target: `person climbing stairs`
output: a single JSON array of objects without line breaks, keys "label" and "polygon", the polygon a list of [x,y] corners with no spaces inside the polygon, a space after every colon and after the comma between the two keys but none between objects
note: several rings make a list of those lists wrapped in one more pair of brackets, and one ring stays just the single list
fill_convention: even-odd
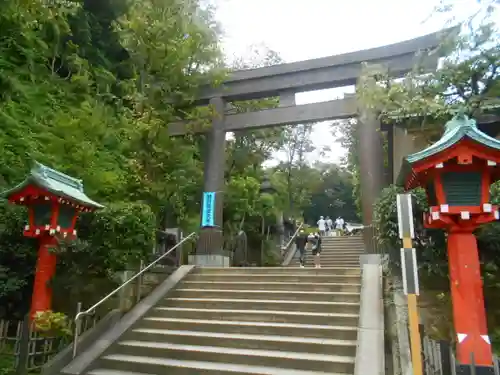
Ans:
[{"label": "person climbing stairs", "polygon": [[[362,254],[364,254],[364,248],[363,237],[360,235],[353,235],[355,236],[323,237],[322,236],[320,262],[322,267],[359,267],[359,259]],[[314,267],[314,261],[312,251],[312,249],[306,249],[305,262],[305,267]],[[289,265],[293,267],[300,267],[299,258],[295,257]]]}]

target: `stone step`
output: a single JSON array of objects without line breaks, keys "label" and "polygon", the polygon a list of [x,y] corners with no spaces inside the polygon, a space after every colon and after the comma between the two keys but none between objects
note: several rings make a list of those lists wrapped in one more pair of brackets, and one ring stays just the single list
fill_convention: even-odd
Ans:
[{"label": "stone step", "polygon": [[354,248],[350,249],[330,248],[328,248],[322,247],[322,253],[335,254],[352,254],[359,255],[366,254],[365,250],[363,249],[358,249]]},{"label": "stone step", "polygon": [[360,255],[352,255],[324,253],[322,251],[321,255],[320,253],[321,259],[330,259],[341,260],[348,259],[346,260],[359,259],[360,257]]},{"label": "stone step", "polygon": [[322,312],[359,314],[359,302],[332,302],[300,300],[288,300],[284,301],[278,300],[249,299],[219,298],[167,298],[162,301],[161,306],[170,307],[195,308],[211,308],[244,310],[251,306],[252,309],[259,310],[286,311],[294,311],[315,312],[324,313]]},{"label": "stone step", "polygon": [[291,272],[278,274],[261,274],[253,276],[246,275],[242,273],[238,274],[229,274],[225,273],[215,274],[205,274],[207,275],[197,274],[190,275],[185,279],[188,281],[217,281],[221,282],[236,281],[254,281],[265,282],[269,281],[294,282],[315,282],[360,283],[361,271],[359,267],[352,267],[352,275],[322,274],[312,273],[319,270],[301,270],[287,268]]},{"label": "stone step", "polygon": [[96,361],[85,375],[225,375],[229,374],[266,375],[353,375],[356,354],[361,285],[360,250],[339,252],[336,248],[324,248],[320,259],[323,267],[319,269],[313,268],[313,258],[308,249],[306,268],[299,268],[295,257],[291,267],[242,268],[195,268],[172,290],[154,306]]},{"label": "stone step", "polygon": [[364,244],[363,246],[348,244],[344,245],[340,244],[322,244],[322,249],[327,249],[333,251],[344,251],[363,252],[364,250]]},{"label": "stone step", "polygon": [[343,251],[350,252],[357,252],[361,253],[364,252],[364,246],[355,246],[349,245],[343,246],[332,244],[322,244],[322,249],[325,250],[339,252],[345,252]]},{"label": "stone step", "polygon": [[[359,259],[362,254],[351,254],[331,253],[321,251],[320,256],[323,258],[333,258],[340,259],[344,258],[351,259]],[[316,256],[311,253],[313,252],[307,252],[304,254],[308,257],[311,257]],[[297,258],[297,260],[300,256],[298,253],[293,259]]]},{"label": "stone step", "polygon": [[298,299],[310,301],[354,302],[359,302],[360,298],[360,293],[342,292],[321,292],[317,291],[275,290],[240,290],[236,289],[232,290],[228,289],[181,289],[177,288],[168,295],[174,298],[227,298],[263,300],[273,299],[280,300],[296,300]]},{"label": "stone step", "polygon": [[[326,252],[322,251],[321,254],[322,257],[326,257],[345,258],[360,258],[365,253],[359,254],[361,253],[344,253]],[[312,252],[310,252],[306,255],[312,255]]]},{"label": "stone step", "polygon": [[364,243],[362,238],[342,237],[324,237],[322,238],[324,243],[349,243],[362,244]]},{"label": "stone step", "polygon": [[333,237],[326,236],[322,238],[323,240],[323,242],[334,243],[340,242],[359,243],[364,243],[362,238],[360,237],[351,237],[347,236]]},{"label": "stone step", "polygon": [[324,245],[324,244],[320,247],[325,251],[344,252],[360,253],[364,253],[365,249],[361,246],[348,246],[328,245]]},{"label": "stone step", "polygon": [[[300,267],[300,263],[298,261],[295,263],[289,265],[289,267],[298,268],[299,268],[302,270],[304,269],[315,268],[314,266],[314,262],[306,259],[305,266],[305,268]],[[355,263],[354,262],[348,265],[359,268],[360,266],[359,262]],[[321,267],[321,268],[329,265],[322,262],[320,263]]]},{"label": "stone step", "polygon": [[[326,255],[322,253],[320,256],[320,259],[325,260],[329,260],[348,261],[359,261],[360,257],[358,256],[342,256],[330,255],[326,254]],[[312,259],[315,257],[311,254],[306,254],[306,258],[310,258]],[[296,258],[299,259],[299,257]]]},{"label": "stone step", "polygon": [[[102,368],[93,370],[87,373],[89,375],[186,375],[198,375],[202,374],[211,375],[233,375],[235,374],[244,375],[341,375],[337,373],[295,370],[260,366],[251,366],[228,364],[213,362],[191,361],[186,361],[162,358],[155,358],[121,355],[109,355],[103,358],[114,369],[109,369]],[[147,368],[154,372],[144,372]]]},{"label": "stone step", "polygon": [[192,360],[201,362],[226,363],[242,365],[274,367],[285,369],[292,369],[335,372],[346,374],[354,372],[354,357],[322,354],[255,349],[249,349],[214,346],[188,345],[163,342],[135,341],[120,341],[116,348],[116,354],[131,356],[147,356],[151,358],[173,358],[186,361]]},{"label": "stone step", "polygon": [[276,322],[256,322],[234,321],[228,321],[212,319],[195,319],[173,318],[150,316],[141,321],[139,328],[177,330],[186,330],[210,332],[230,333],[253,334],[264,333],[270,335],[274,335],[300,337],[310,337],[343,340],[356,340],[357,334],[357,326],[352,327],[348,326],[337,326],[313,324],[280,323]]},{"label": "stone step", "polygon": [[[324,267],[328,267],[334,265],[340,265],[354,267],[359,267],[360,261],[360,259],[330,259],[320,258],[320,261],[323,266]],[[313,262],[313,259],[310,259],[311,262]]]},{"label": "stone step", "polygon": [[[319,259],[326,268],[334,266],[333,265],[353,268],[357,268],[359,271],[359,266],[360,258],[337,258],[327,257],[321,256]],[[311,255],[306,255],[305,257],[306,261],[310,262],[314,262],[315,257]],[[295,262],[299,262],[299,258],[292,260]],[[330,265],[326,266],[328,262]],[[355,263],[355,266],[351,265]],[[307,272],[309,271],[304,271]]]},{"label": "stone step", "polygon": [[159,317],[185,318],[188,319],[205,319],[210,316],[215,317],[220,320],[241,321],[273,322],[286,323],[308,324],[312,322],[316,324],[346,325],[351,326],[357,326],[359,314],[335,313],[325,312],[321,313],[315,312],[271,310],[239,309],[203,309],[170,307],[156,307],[152,313],[152,316]]},{"label": "stone step", "polygon": [[363,252],[364,250],[364,246],[341,245],[343,246],[332,244],[322,244],[322,246],[321,246],[323,250],[327,249],[329,251],[336,251],[343,252],[341,251],[354,252]]},{"label": "stone step", "polygon": [[[272,277],[279,277],[279,275],[285,275],[291,273],[292,271],[285,267],[262,267],[258,268],[252,267],[237,267],[225,268],[199,267],[201,268],[196,268],[191,276],[200,275],[248,275],[255,277],[262,275],[272,275]],[[321,276],[326,275],[359,275],[359,270],[354,270],[350,268],[338,267],[331,267],[309,273],[313,275]]]},{"label": "stone step", "polygon": [[138,340],[143,341],[166,342],[181,344],[228,347],[250,349],[280,350],[289,351],[323,354],[330,354],[334,353],[344,356],[355,356],[357,342],[354,340],[336,340],[330,339],[257,334],[225,333],[215,332],[149,329],[141,328],[126,333],[123,338],[126,340]]},{"label": "stone step", "polygon": [[343,262],[335,261],[325,261],[321,260],[320,265],[321,263],[322,267],[327,267],[331,265],[339,265],[339,264],[352,266],[353,267],[360,267],[360,263],[359,260],[353,261],[347,261]]},{"label": "stone step", "polygon": [[350,247],[357,248],[362,248],[366,245],[362,242],[344,241],[327,241],[323,240],[322,242],[322,246],[335,247],[341,247],[352,248]]},{"label": "stone step", "polygon": [[[305,269],[314,268],[314,262],[308,261],[306,261],[305,264]],[[301,268],[299,263],[295,263],[297,264],[292,265],[292,267]],[[327,266],[329,264],[321,263],[320,266],[321,266],[320,268]],[[351,264],[353,267],[355,266],[359,267],[359,263],[353,263]]]},{"label": "stone step", "polygon": [[[348,266],[352,268],[358,268],[359,270],[360,261],[359,259],[345,260],[340,260],[328,259],[320,258],[320,262],[325,268],[333,265],[337,265]],[[306,257],[305,259],[306,263],[310,263],[313,264],[315,260],[311,257]],[[299,259],[295,259],[292,264],[294,264],[293,263],[297,265],[299,264]]]},{"label": "stone step", "polygon": [[225,282],[221,281],[184,281],[179,284],[179,287],[183,289],[228,289],[251,290],[266,290],[270,289],[275,290],[287,290],[333,292],[333,291],[342,292],[360,292],[361,285],[357,283],[345,283],[323,282],[291,282],[271,281],[267,282],[259,281],[229,281]]},{"label": "stone step", "polygon": [[[323,251],[320,253],[321,257],[328,258],[360,258],[365,253],[361,254],[356,253],[348,254],[344,253],[326,252]],[[309,252],[305,252],[306,256],[313,256],[312,251],[307,251]],[[296,256],[294,257],[299,258],[300,254],[299,252]]]}]

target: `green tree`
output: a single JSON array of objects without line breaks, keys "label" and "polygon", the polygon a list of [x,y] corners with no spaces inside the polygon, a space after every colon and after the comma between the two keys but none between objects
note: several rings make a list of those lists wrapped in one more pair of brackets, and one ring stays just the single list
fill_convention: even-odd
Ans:
[{"label": "green tree", "polygon": [[285,127],[282,146],[280,150],[285,156],[285,160],[278,165],[277,169],[285,176],[288,196],[288,210],[292,213],[296,214],[301,212],[303,208],[309,204],[308,184],[312,182],[308,177],[309,168],[306,157],[315,149],[310,138],[312,128],[312,124],[299,124]]},{"label": "green tree", "polygon": [[[0,148],[0,190],[23,180],[34,159],[84,180],[87,194],[109,207],[87,223],[79,222],[81,244],[74,244],[60,258],[59,280],[71,277],[66,286],[77,283],[75,277],[87,280],[97,275],[112,279],[114,273],[153,252],[157,214],[164,214],[169,203],[181,221],[189,213],[198,212],[198,206],[189,198],[200,190],[202,170],[197,144],[189,139],[170,139],[166,133],[168,123],[180,117],[198,117],[206,122],[206,110],[187,110],[178,101],[168,102],[167,97],[189,100],[202,80],[215,80],[219,76],[220,56],[217,27],[211,9],[199,7],[198,2],[156,1],[133,2],[115,1],[94,2],[89,0],[77,2],[36,0],[31,2],[7,0],[0,4],[1,39],[0,44],[0,123]],[[0,285],[3,314],[22,314],[29,301],[37,245],[23,238],[20,233],[27,214],[6,207],[1,216],[0,235]]]},{"label": "green tree", "polygon": [[338,216],[342,217],[347,221],[359,221],[352,191],[353,187],[352,182],[352,175],[344,169],[335,164],[319,164],[314,167],[319,170],[320,174],[319,179],[320,183],[311,191],[310,205],[304,211],[304,221],[314,225],[320,216],[329,216],[333,219]]}]

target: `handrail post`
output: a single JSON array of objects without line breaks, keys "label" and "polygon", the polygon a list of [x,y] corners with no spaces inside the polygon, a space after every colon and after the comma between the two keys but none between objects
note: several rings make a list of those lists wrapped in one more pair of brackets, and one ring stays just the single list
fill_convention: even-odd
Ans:
[{"label": "handrail post", "polygon": [[142,260],[140,261],[139,270],[139,275],[137,279],[136,290],[136,303],[138,303],[140,301],[141,297],[141,292],[142,286],[143,276],[140,272],[144,269],[144,261]]},{"label": "handrail post", "polygon": [[[282,262],[282,266],[288,265],[287,261],[288,255],[290,251],[289,250],[290,247],[293,243],[295,239],[304,225],[304,223],[301,223],[296,230],[285,246],[283,256]],[[294,253],[295,255],[295,251],[296,251],[295,249]],[[291,260],[292,259],[288,260],[291,261]]]},{"label": "handrail post", "polygon": [[73,360],[76,357],[77,351],[78,340],[81,327],[81,320],[80,315],[82,307],[82,303],[78,301],[76,310],[75,321],[74,333],[73,342],[73,349],[72,356]]}]

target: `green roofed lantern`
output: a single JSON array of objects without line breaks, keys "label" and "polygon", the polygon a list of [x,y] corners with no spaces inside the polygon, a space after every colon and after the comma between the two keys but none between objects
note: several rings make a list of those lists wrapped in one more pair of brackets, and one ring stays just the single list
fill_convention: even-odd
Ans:
[{"label": "green roofed lantern", "polygon": [[443,229],[447,231],[448,257],[451,295],[452,295],[455,332],[457,336],[457,358],[462,365],[469,365],[472,357],[478,366],[492,366],[492,356],[490,340],[488,334],[482,287],[481,272],[476,239],[473,232],[479,225],[500,219],[498,207],[490,203],[490,185],[500,179],[500,172],[498,166],[500,162],[500,142],[479,130],[475,121],[462,114],[458,114],[446,124],[444,133],[440,140],[426,149],[405,157],[398,181],[407,191],[420,186],[426,190],[430,209],[424,216],[424,225],[428,228]]},{"label": "green roofed lantern", "polygon": [[24,228],[24,236],[39,238],[39,249],[37,266],[31,310],[31,316],[40,311],[50,310],[51,302],[51,293],[49,282],[55,273],[56,255],[48,249],[57,246],[58,242],[57,237],[64,238],[76,238],[75,224],[79,213],[92,211],[102,208],[103,206],[89,198],[84,192],[82,181],[50,168],[35,161],[35,165],[26,179],[15,187],[0,194],[12,203],[27,206],[28,210],[28,223]]}]

